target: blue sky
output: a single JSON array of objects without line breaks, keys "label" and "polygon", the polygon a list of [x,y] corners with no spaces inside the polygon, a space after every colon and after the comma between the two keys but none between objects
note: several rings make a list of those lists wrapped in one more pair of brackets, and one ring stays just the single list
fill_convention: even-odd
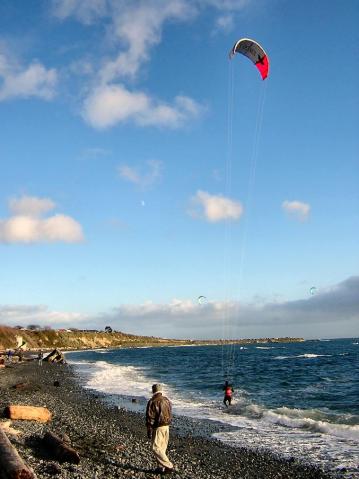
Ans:
[{"label": "blue sky", "polygon": [[[358,81],[359,5],[357,1],[305,2],[246,0],[88,0],[18,1],[3,0],[0,4],[0,155],[2,176],[0,195],[0,322],[10,325],[36,323],[55,326],[102,327],[108,323],[119,330],[172,337],[349,336],[358,335],[359,191]],[[255,38],[268,52],[271,64],[269,78],[263,83],[255,67],[242,55],[228,61],[229,48],[241,37]],[[203,307],[196,300],[202,294],[209,301]],[[315,298],[308,293],[313,284],[318,288]],[[334,316],[328,319],[328,303]]]}]

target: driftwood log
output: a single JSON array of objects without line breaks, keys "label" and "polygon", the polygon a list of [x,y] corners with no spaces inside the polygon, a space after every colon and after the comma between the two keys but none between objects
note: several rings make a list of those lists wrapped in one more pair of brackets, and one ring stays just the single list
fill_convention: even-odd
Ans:
[{"label": "driftwood log", "polygon": [[63,354],[60,350],[56,349],[55,349],[45,357],[44,360],[45,361],[52,363],[61,363],[61,364],[66,362]]},{"label": "driftwood log", "polygon": [[21,390],[24,389],[28,389],[30,386],[31,385],[27,382],[22,382],[18,383],[12,386],[13,389]]},{"label": "driftwood log", "polygon": [[5,408],[5,414],[9,419],[16,420],[28,420],[46,423],[51,420],[52,416],[51,412],[47,408],[41,407],[28,406],[14,405],[10,405]]},{"label": "driftwood log", "polygon": [[60,438],[56,435],[49,431],[44,434],[43,441],[44,446],[48,448],[54,456],[57,459],[62,462],[68,462],[76,464],[80,463],[80,458],[76,450],[71,447]]},{"label": "driftwood log", "polygon": [[2,478],[7,479],[37,479],[34,473],[24,462],[13,445],[10,442],[2,428],[0,426],[0,474]]}]

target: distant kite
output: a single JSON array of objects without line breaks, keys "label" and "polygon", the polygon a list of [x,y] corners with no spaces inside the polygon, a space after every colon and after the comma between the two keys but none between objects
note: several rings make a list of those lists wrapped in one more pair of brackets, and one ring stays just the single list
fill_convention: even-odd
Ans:
[{"label": "distant kite", "polygon": [[267,78],[269,71],[269,60],[267,55],[263,48],[259,44],[253,40],[246,38],[242,38],[236,42],[232,49],[230,53],[230,60],[236,53],[240,53],[250,59],[259,71],[263,80]]},{"label": "distant kite", "polygon": [[199,296],[198,298],[198,302],[201,306],[202,305],[207,303],[207,298],[204,296]]},{"label": "distant kite", "polygon": [[317,288],[314,286],[312,286],[309,291],[311,295],[315,295],[317,292]]}]

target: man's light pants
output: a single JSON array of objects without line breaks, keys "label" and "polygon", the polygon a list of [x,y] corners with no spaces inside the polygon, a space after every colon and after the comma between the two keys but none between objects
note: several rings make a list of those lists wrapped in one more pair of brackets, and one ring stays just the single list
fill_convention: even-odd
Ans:
[{"label": "man's light pants", "polygon": [[169,469],[173,468],[173,464],[169,460],[166,454],[166,450],[168,445],[169,437],[169,426],[161,426],[152,430],[152,450],[154,454],[159,465]]}]

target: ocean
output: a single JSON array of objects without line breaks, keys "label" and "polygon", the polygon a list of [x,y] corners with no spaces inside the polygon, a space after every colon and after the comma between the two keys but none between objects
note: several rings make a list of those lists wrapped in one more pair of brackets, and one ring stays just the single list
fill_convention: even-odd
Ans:
[{"label": "ocean", "polygon": [[[234,446],[243,446],[257,449],[264,448],[286,457],[293,457],[345,472],[350,477],[359,477],[359,339],[339,339],[310,341],[298,343],[273,343],[215,346],[192,346],[82,351],[67,353],[66,358],[76,369],[86,387],[109,395],[122,407],[144,411],[145,405],[151,394],[151,384],[158,382],[164,384],[164,392],[172,401],[175,414],[213,421],[231,426],[230,430],[220,430],[214,435],[217,439]],[[229,380],[235,390],[231,407],[227,408],[222,404],[224,379]],[[137,399],[136,404],[131,403],[133,398]]]}]

